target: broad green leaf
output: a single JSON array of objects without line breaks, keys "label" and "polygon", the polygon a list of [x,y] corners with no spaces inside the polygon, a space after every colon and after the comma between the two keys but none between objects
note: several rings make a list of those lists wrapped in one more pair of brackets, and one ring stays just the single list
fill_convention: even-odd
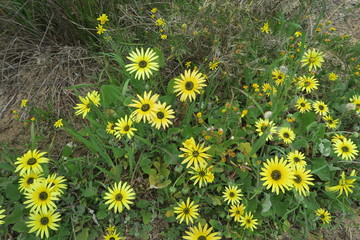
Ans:
[{"label": "broad green leaf", "polygon": [[265,199],[262,204],[262,213],[264,213],[270,210],[270,209],[272,205],[270,198],[272,196],[269,194],[265,193]]},{"label": "broad green leaf", "polygon": [[77,233],[76,239],[79,240],[88,240],[89,236],[89,228],[84,228],[78,235]]}]

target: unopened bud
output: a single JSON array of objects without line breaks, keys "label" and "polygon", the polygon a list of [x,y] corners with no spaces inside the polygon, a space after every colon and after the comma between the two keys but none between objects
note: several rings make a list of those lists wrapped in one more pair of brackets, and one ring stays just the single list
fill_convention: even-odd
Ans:
[{"label": "unopened bud", "polygon": [[266,111],[264,114],[264,118],[267,119],[269,119],[272,115],[273,114],[272,111]]}]

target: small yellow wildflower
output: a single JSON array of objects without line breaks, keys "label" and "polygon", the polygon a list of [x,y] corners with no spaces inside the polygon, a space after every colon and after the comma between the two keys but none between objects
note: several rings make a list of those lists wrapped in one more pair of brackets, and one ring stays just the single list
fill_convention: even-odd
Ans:
[{"label": "small yellow wildflower", "polygon": [[265,23],[264,23],[263,27],[260,28],[261,31],[267,33],[267,34],[270,33],[269,23],[267,22]]},{"label": "small yellow wildflower", "polygon": [[63,119],[61,119],[57,120],[54,124],[54,127],[59,128],[63,126],[63,122],[62,124]]},{"label": "small yellow wildflower", "polygon": [[153,8],[151,11],[151,13],[155,13],[159,10],[157,8]]},{"label": "small yellow wildflower", "polygon": [[22,99],[20,106],[22,107],[26,107],[28,100],[26,99]]},{"label": "small yellow wildflower", "polygon": [[245,110],[242,110],[241,114],[241,118],[242,118],[248,114],[248,110],[247,109],[243,109]]},{"label": "small yellow wildflower", "polygon": [[293,34],[297,37],[303,36],[302,35],[302,33],[298,31]]},{"label": "small yellow wildflower", "polygon": [[160,37],[162,38],[160,39],[166,40],[168,36],[164,34],[163,33]]},{"label": "small yellow wildflower", "polygon": [[185,65],[188,69],[191,65],[191,61],[189,61],[185,63]]},{"label": "small yellow wildflower", "polygon": [[34,122],[36,119],[35,117],[32,117],[30,120]]},{"label": "small yellow wildflower", "polygon": [[328,77],[328,78],[330,81],[334,81],[338,79],[338,75],[334,74],[336,73],[331,72]]},{"label": "small yellow wildflower", "polygon": [[158,18],[160,19],[157,19],[155,23],[157,27],[158,26],[162,26],[166,25],[166,23],[164,19],[162,18]]},{"label": "small yellow wildflower", "polygon": [[211,70],[215,70],[218,66],[220,63],[220,61],[213,60],[213,61],[209,63],[209,69]]},{"label": "small yellow wildflower", "polygon": [[106,23],[108,20],[109,22],[108,16],[106,14],[102,14],[101,16],[96,19],[96,20],[100,21],[101,26],[102,25]]},{"label": "small yellow wildflower", "polygon": [[100,24],[97,24],[99,25],[95,28],[98,30],[97,33],[98,34],[100,35],[106,31],[108,30],[102,27],[104,26]]}]

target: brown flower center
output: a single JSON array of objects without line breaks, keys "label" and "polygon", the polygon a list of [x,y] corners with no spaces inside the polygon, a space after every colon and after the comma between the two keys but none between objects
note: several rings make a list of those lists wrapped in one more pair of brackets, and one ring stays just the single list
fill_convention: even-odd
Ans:
[{"label": "brown flower center", "polygon": [[191,91],[194,87],[194,83],[191,81],[187,81],[185,84],[185,89],[189,91]]},{"label": "brown flower center", "polygon": [[139,62],[139,67],[141,68],[145,68],[147,66],[147,62],[144,60],[143,60]]},{"label": "brown flower center", "polygon": [[44,191],[40,193],[39,196],[40,200],[44,201],[48,199],[48,193]]},{"label": "brown flower center", "polygon": [[200,236],[199,235],[198,240],[205,240],[208,239],[204,236]]},{"label": "brown flower center", "polygon": [[120,193],[119,193],[115,195],[115,200],[117,201],[121,201],[123,199],[123,195]]},{"label": "brown flower center", "polygon": [[47,217],[42,217],[40,221],[42,225],[47,225],[49,222],[49,218]]},{"label": "brown flower center", "polygon": [[206,175],[205,171],[201,170],[203,171],[199,171],[199,173],[198,173],[200,177],[204,177]]},{"label": "brown flower center", "polygon": [[285,132],[284,134],[283,132],[283,137],[285,138],[289,138],[290,137],[289,133]]},{"label": "brown flower center", "polygon": [[34,182],[34,178],[30,177],[29,179],[28,177],[27,184],[31,185],[29,184],[32,184]]},{"label": "brown flower center", "polygon": [[158,119],[163,119],[165,116],[163,112],[159,112],[156,114]]},{"label": "brown flower center", "polygon": [[122,129],[126,132],[129,131],[130,127],[131,126],[127,125]]},{"label": "brown flower center", "polygon": [[184,215],[185,214],[189,214],[190,213],[190,209],[187,207],[186,206],[183,210]]},{"label": "brown flower center", "polygon": [[150,105],[148,104],[143,104],[141,108],[142,111],[145,112],[149,110],[150,109]]},{"label": "brown flower center", "polygon": [[303,180],[302,179],[300,175],[294,175],[295,179],[293,180],[297,183],[299,183]]},{"label": "brown flower center", "polygon": [[342,151],[346,153],[349,152],[349,148],[347,146],[343,146],[341,149]]},{"label": "brown flower center", "polygon": [[281,179],[281,172],[278,170],[273,170],[271,174],[271,177],[272,179],[277,181],[277,180]]},{"label": "brown flower center", "polygon": [[235,193],[234,192],[230,192],[229,195],[232,199],[233,198],[235,197]]},{"label": "brown flower center", "polygon": [[27,162],[28,165],[34,165],[37,161],[37,159],[35,158],[30,158]]},{"label": "brown flower center", "polygon": [[193,151],[192,155],[194,156],[192,157],[198,157],[199,156],[199,152],[197,151]]}]

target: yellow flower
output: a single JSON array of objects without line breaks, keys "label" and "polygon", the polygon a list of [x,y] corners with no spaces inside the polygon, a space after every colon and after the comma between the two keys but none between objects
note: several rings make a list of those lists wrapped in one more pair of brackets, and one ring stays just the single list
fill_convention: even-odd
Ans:
[{"label": "yellow flower", "polygon": [[323,223],[323,224],[327,224],[331,221],[331,217],[329,212],[325,209],[321,208],[319,210],[318,208],[315,212],[317,216],[319,216]]},{"label": "yellow flower", "polygon": [[293,172],[290,165],[285,162],[287,161],[282,158],[278,159],[276,155],[274,159],[267,159],[267,163],[264,163],[264,168],[260,169],[263,171],[259,174],[264,177],[260,180],[264,181],[263,185],[268,187],[265,188],[267,189],[271,188],[272,192],[276,192],[277,196],[279,194],[279,190],[281,190],[284,194],[285,190],[290,190],[293,186],[293,178],[294,180]]},{"label": "yellow flower", "polygon": [[190,227],[190,232],[188,231],[184,232],[188,235],[187,236],[183,236],[183,239],[190,240],[219,240],[222,238],[218,236],[219,232],[211,233],[212,229],[213,229],[212,227],[208,228],[208,224],[205,224],[205,226],[202,226],[199,222],[197,226]]},{"label": "yellow flower", "polygon": [[191,72],[191,70],[185,70],[185,74],[181,74],[179,78],[175,78],[174,92],[176,92],[178,97],[180,94],[180,101],[183,102],[187,100],[188,98],[190,102],[196,99],[196,93],[199,94],[203,87],[207,85],[203,82],[206,82],[201,73],[198,73],[197,69]]},{"label": "yellow flower", "polygon": [[295,189],[299,194],[304,196],[308,195],[309,189],[309,185],[314,185],[314,183],[310,182],[314,180],[314,179],[310,173],[311,170],[307,170],[303,167],[297,167],[293,168],[293,176],[294,174],[293,184]]},{"label": "yellow flower", "polygon": [[243,195],[240,188],[239,190],[237,186],[227,186],[229,187],[225,187],[225,191],[223,193],[223,197],[226,203],[231,204],[231,205],[239,203],[241,199],[241,195],[242,197]]},{"label": "yellow flower", "polygon": [[337,141],[333,144],[333,148],[336,154],[342,158],[348,161],[354,159],[358,154],[357,146],[355,145],[351,139],[346,139],[346,138],[341,141],[339,140]]},{"label": "yellow flower", "polygon": [[160,19],[157,19],[155,23],[157,27],[158,26],[162,26],[166,25],[166,23],[164,19],[162,18],[158,18]]},{"label": "yellow flower", "polygon": [[307,163],[304,161],[305,157],[303,153],[297,150],[296,150],[287,154],[287,159],[290,165],[294,167],[299,167],[297,168],[305,167]]},{"label": "yellow flower", "polygon": [[118,236],[121,234],[119,233],[117,233],[116,229],[111,230],[111,231],[107,228],[108,229],[106,235],[103,235],[104,240],[120,240],[124,238],[122,237]]},{"label": "yellow flower", "polygon": [[22,107],[26,107],[28,100],[26,99],[22,99],[21,102],[20,106]]},{"label": "yellow flower", "polygon": [[133,62],[125,66],[127,71],[131,74],[131,73],[136,72],[135,75],[135,79],[137,79],[141,80],[141,79],[145,80],[145,75],[148,79],[152,74],[153,76],[153,71],[157,71],[159,67],[159,65],[156,61],[156,59],[160,56],[156,55],[155,51],[149,48],[144,52],[143,48],[140,49],[136,48],[135,51],[132,51],[127,58],[128,59]]},{"label": "yellow flower", "polygon": [[259,120],[255,122],[256,131],[260,134],[258,135],[261,136],[265,133],[267,134],[266,141],[274,139],[273,138],[273,134],[277,133],[276,132],[276,128],[273,122],[268,119],[259,119]]},{"label": "yellow flower", "polygon": [[113,135],[115,134],[116,130],[114,129],[115,125],[113,122],[108,122],[106,128],[106,132]]},{"label": "yellow flower", "polygon": [[212,60],[214,61],[211,61],[208,65],[210,70],[215,70],[218,66],[220,63],[220,61]]},{"label": "yellow flower", "polygon": [[59,128],[63,126],[63,121],[62,123],[63,119],[60,119],[58,120],[54,123],[54,127],[57,128]]},{"label": "yellow flower", "polygon": [[249,229],[248,228],[252,231],[257,228],[258,222],[257,222],[258,220],[253,218],[253,216],[251,212],[249,212],[244,215],[246,216],[242,216],[240,220],[240,225],[244,227],[245,229]]},{"label": "yellow flower", "polygon": [[49,238],[49,228],[53,230],[57,230],[59,226],[58,222],[61,220],[60,215],[57,211],[55,214],[55,209],[51,210],[46,209],[42,209],[41,211],[35,212],[30,213],[29,220],[27,223],[26,221],[27,227],[31,228],[29,232],[30,233],[37,231],[35,236],[39,236],[42,238],[47,237],[45,238]]},{"label": "yellow flower", "polygon": [[298,83],[299,87],[302,91],[306,91],[306,93],[309,93],[316,89],[318,89],[318,82],[314,77],[314,76],[307,77],[305,76],[301,76],[300,78],[299,76],[299,81]]},{"label": "yellow flower", "polygon": [[97,24],[99,25],[95,28],[98,30],[97,33],[98,34],[100,35],[106,31],[108,30],[102,27],[104,26],[100,24]]},{"label": "yellow flower", "polygon": [[190,200],[189,196],[186,201],[187,202],[183,201],[180,203],[179,203],[177,207],[174,207],[174,213],[180,214],[176,217],[176,219],[180,219],[180,224],[182,223],[185,218],[185,220],[186,224],[193,223],[195,218],[196,219],[197,219],[199,215],[198,211],[198,205],[195,205],[193,200],[191,203]]},{"label": "yellow flower", "polygon": [[118,119],[118,122],[115,123],[115,127],[114,128],[115,132],[114,134],[116,138],[120,138],[125,135],[130,139],[134,136],[134,131],[137,131],[137,129],[132,127],[133,122],[126,114],[125,118]]},{"label": "yellow flower", "polygon": [[265,23],[264,23],[263,27],[260,28],[261,31],[267,33],[267,34],[270,33],[269,23],[267,22]]},{"label": "yellow flower", "polygon": [[149,122],[150,123],[152,127],[156,126],[156,129],[160,129],[161,127],[164,129],[166,129],[170,125],[174,124],[169,120],[174,118],[176,117],[172,114],[176,113],[171,109],[171,105],[166,106],[166,103],[157,103],[154,109],[155,109],[152,113],[152,117]]},{"label": "yellow flower", "polygon": [[307,112],[311,110],[311,103],[307,101],[304,97],[300,97],[297,101],[297,104],[295,105],[298,109],[300,113],[303,113]]},{"label": "yellow flower", "polygon": [[152,95],[152,91],[148,91],[150,92],[148,94],[146,91],[143,93],[143,97],[137,94],[137,98],[140,100],[132,100],[133,103],[129,104],[130,107],[133,107],[138,108],[131,114],[131,118],[135,118],[136,122],[140,122],[141,120],[146,121],[151,122],[154,112],[161,105],[157,105],[156,103],[158,99],[159,95],[157,94]]},{"label": "yellow flower", "polygon": [[273,70],[272,73],[273,77],[271,77],[275,80],[275,84],[277,85],[281,85],[284,81],[286,77],[289,77],[286,74],[281,71],[277,69]]},{"label": "yellow flower", "polygon": [[328,77],[328,78],[330,81],[334,81],[338,79],[338,75],[334,74],[336,73],[331,72]]},{"label": "yellow flower", "polygon": [[166,40],[168,36],[164,34],[163,33],[160,37],[161,39]]},{"label": "yellow flower", "polygon": [[210,183],[212,182],[214,178],[214,174],[209,170],[212,169],[212,166],[208,166],[207,165],[203,166],[191,167],[192,171],[189,171],[189,173],[193,175],[190,179],[191,180],[195,180],[194,183],[195,186],[198,182],[200,188],[204,185],[206,186],[208,182]]},{"label": "yellow flower", "polygon": [[5,223],[5,221],[1,220],[7,216],[2,214],[5,212],[5,209],[1,209],[2,206],[0,204],[0,225]]},{"label": "yellow flower", "polygon": [[157,8],[153,8],[151,11],[151,13],[155,13],[159,10]]},{"label": "yellow flower", "polygon": [[30,173],[26,173],[22,175],[18,182],[19,184],[19,188],[18,188],[20,192],[26,192],[32,189],[33,185],[35,182],[45,180],[42,176],[41,178],[42,174],[40,173],[35,173],[32,171],[28,172]]},{"label": "yellow flower", "polygon": [[21,176],[25,173],[30,174],[28,173],[33,172],[37,174],[41,173],[43,170],[42,166],[39,164],[44,163],[48,163],[49,159],[45,157],[42,157],[47,153],[45,152],[41,152],[36,149],[34,150],[30,150],[21,157],[17,158],[17,161],[13,164],[18,165],[14,172],[16,172],[20,171],[20,176]]},{"label": "yellow flower", "polygon": [[100,21],[100,24],[103,25],[108,21],[109,21],[108,16],[106,14],[102,14],[101,16],[96,19],[96,20]]},{"label": "yellow flower", "polygon": [[243,109],[245,110],[242,110],[240,118],[241,117],[242,118],[248,114],[248,110],[247,109]]},{"label": "yellow flower", "polygon": [[82,113],[82,116],[84,119],[89,112],[90,112],[90,109],[91,101],[97,108],[100,104],[100,96],[98,92],[97,91],[93,91],[92,93],[88,92],[85,98],[79,96],[81,103],[77,105],[74,109],[78,109],[75,113],[75,115],[81,115]]},{"label": "yellow flower", "polygon": [[46,181],[38,181],[33,184],[33,185],[32,189],[24,193],[27,200],[24,203],[24,205],[27,205],[26,208],[31,208],[29,212],[37,212],[40,210],[44,211],[54,209],[58,208],[57,207],[54,201],[60,200],[59,199],[59,192],[55,191],[52,190],[54,190],[54,186],[50,186],[52,185]]},{"label": "yellow flower", "polygon": [[353,97],[348,100],[355,105],[356,111],[360,111],[360,95],[353,95],[355,96],[351,96]]},{"label": "yellow flower", "polygon": [[302,33],[298,31],[293,34],[297,37],[302,36]]},{"label": "yellow flower", "polygon": [[236,222],[240,222],[240,220],[243,215],[245,211],[245,206],[242,204],[238,204],[236,205],[232,205],[229,211],[230,211],[231,215],[229,216],[234,217],[234,221]]},{"label": "yellow flower", "polygon": [[[354,188],[354,187],[353,183],[357,180],[353,177],[356,177],[356,173],[355,170],[353,170],[350,175],[350,179],[347,179],[345,176],[345,172],[343,172],[342,171],[341,178],[338,185],[332,187],[328,187],[327,191],[339,191],[339,195],[336,197],[338,197],[343,194],[343,190],[348,198],[348,192],[352,193],[354,191],[350,188]],[[354,178],[351,178],[352,177]]]},{"label": "yellow flower", "polygon": [[185,64],[185,65],[188,69],[191,65],[191,61],[187,61]]},{"label": "yellow flower", "polygon": [[328,112],[329,110],[327,106],[324,102],[320,101],[315,101],[312,106],[315,112],[316,113],[320,115],[321,116],[325,116]]},{"label": "yellow flower", "polygon": [[206,147],[204,147],[204,143],[201,144],[199,143],[196,145],[195,141],[192,136],[191,138],[182,143],[184,147],[179,149],[185,153],[178,156],[180,157],[184,157],[186,158],[182,161],[182,165],[183,164],[187,163],[187,168],[189,168],[193,163],[196,169],[199,165],[203,166],[207,164],[206,160],[211,156],[205,152],[211,148],[210,146]]},{"label": "yellow flower", "polygon": [[326,127],[331,128],[329,129],[334,129],[338,126],[339,122],[339,119],[335,119],[335,120],[329,115],[325,116],[324,115],[323,119],[325,122]]},{"label": "yellow flower", "polygon": [[317,68],[321,68],[322,64],[324,61],[323,57],[323,53],[314,49],[310,50],[310,48],[304,55],[301,61],[303,63],[302,66],[302,67],[308,65],[309,65],[309,71],[313,70],[312,69],[316,70]]},{"label": "yellow flower", "polygon": [[114,184],[113,188],[108,187],[108,192],[105,193],[105,195],[104,199],[107,200],[104,204],[109,205],[108,210],[112,209],[113,207],[115,213],[119,212],[120,213],[123,211],[124,207],[129,210],[130,208],[129,204],[133,204],[133,200],[135,199],[135,193],[132,187],[125,182],[120,181],[120,182]]},{"label": "yellow flower", "polygon": [[295,134],[292,130],[291,128],[287,127],[281,127],[280,129],[279,127],[278,133],[279,137],[287,144],[290,144],[295,138]]}]

